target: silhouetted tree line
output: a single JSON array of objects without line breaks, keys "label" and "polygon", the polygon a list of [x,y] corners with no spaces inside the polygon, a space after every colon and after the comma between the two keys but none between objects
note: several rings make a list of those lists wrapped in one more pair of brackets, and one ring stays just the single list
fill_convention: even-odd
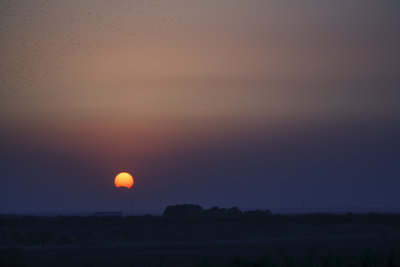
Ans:
[{"label": "silhouetted tree line", "polygon": [[198,205],[184,204],[182,205],[175,205],[166,207],[162,216],[145,215],[135,216],[120,216],[110,217],[88,216],[57,216],[53,217],[22,215],[0,215],[0,229],[5,229],[14,228],[22,226],[40,226],[40,228],[56,227],[105,227],[123,224],[141,224],[171,222],[176,218],[177,220],[194,219],[201,220],[203,219],[214,218],[220,221],[236,221],[240,222],[245,221],[256,221],[271,224],[293,223],[298,224],[326,225],[337,224],[368,223],[388,225],[400,227],[400,214],[380,213],[356,214],[351,213],[341,214],[320,213],[300,214],[293,215],[283,214],[273,214],[268,210],[260,210],[240,211],[236,206],[228,209],[215,207],[208,209],[204,209]]},{"label": "silhouetted tree line", "polygon": [[271,216],[271,210],[254,210],[242,212],[238,207],[232,207],[227,209],[225,208],[220,208],[216,206],[209,209],[203,209],[200,205],[186,204],[181,205],[171,205],[166,207],[162,216],[165,217],[224,217],[247,216]]}]

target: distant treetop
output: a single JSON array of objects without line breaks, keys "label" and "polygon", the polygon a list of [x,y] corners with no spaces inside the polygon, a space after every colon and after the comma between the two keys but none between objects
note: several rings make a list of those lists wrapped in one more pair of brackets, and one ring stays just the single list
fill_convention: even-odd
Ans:
[{"label": "distant treetop", "polygon": [[239,216],[243,215],[248,216],[267,216],[271,215],[271,210],[258,210],[242,212],[238,207],[232,207],[228,209],[222,208],[215,206],[209,209],[203,209],[200,205],[188,204],[184,204],[182,205],[173,205],[167,206],[163,214],[163,217],[218,217],[225,216],[223,217],[232,216]]}]

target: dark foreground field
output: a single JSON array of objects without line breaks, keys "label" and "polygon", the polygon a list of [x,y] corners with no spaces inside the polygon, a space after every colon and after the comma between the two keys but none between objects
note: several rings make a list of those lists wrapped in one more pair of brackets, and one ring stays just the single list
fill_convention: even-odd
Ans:
[{"label": "dark foreground field", "polygon": [[157,217],[147,216],[113,217],[58,217],[0,216],[0,266],[400,266],[400,215],[380,214],[356,215],[351,214],[341,215],[317,214],[289,216],[260,213],[215,215],[167,216]]}]

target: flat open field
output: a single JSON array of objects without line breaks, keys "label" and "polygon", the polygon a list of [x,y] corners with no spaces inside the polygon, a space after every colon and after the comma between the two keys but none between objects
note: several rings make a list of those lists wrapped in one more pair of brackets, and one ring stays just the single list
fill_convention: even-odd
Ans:
[{"label": "flat open field", "polygon": [[351,266],[398,266],[400,262],[400,215],[381,215],[377,214],[361,215],[341,215],[316,214],[292,216],[275,215],[261,216],[183,217],[168,218],[147,216],[135,217],[46,217],[2,216],[0,222],[0,243],[1,249],[0,263],[4,266]]}]

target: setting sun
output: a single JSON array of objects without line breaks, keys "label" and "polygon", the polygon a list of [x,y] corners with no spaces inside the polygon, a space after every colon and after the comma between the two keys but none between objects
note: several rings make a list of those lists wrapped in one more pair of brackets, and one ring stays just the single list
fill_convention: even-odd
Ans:
[{"label": "setting sun", "polygon": [[123,187],[130,188],[132,187],[134,183],[134,179],[133,179],[132,175],[126,172],[121,172],[115,177],[114,182],[115,186],[118,187]]}]

